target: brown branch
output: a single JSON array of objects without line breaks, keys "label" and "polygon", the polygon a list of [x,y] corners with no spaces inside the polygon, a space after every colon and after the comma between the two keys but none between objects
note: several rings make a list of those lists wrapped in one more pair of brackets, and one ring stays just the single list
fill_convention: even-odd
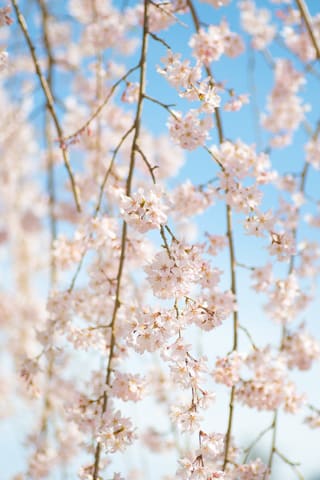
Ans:
[{"label": "brown branch", "polygon": [[169,258],[171,259],[172,257],[169,245],[166,237],[165,232],[163,225],[161,225],[160,228],[160,234],[162,238],[164,243],[164,247],[166,250]]},{"label": "brown branch", "polygon": [[304,1],[305,0],[296,0],[296,3],[302,17],[304,21],[310,37],[310,39],[313,45],[316,52],[316,58],[320,60],[320,48],[318,44],[317,39],[314,32],[312,24],[312,19],[308,10],[307,6]]},{"label": "brown branch", "polygon": [[172,104],[166,104],[157,99],[154,98],[149,96],[149,95],[144,94],[144,98],[160,106],[169,112],[171,116],[177,120],[178,118],[176,114],[172,111],[170,107],[174,107],[176,105]]},{"label": "brown branch", "polygon": [[153,171],[159,167],[157,166],[152,167],[146,156],[139,146],[137,145],[136,144],[136,149],[140,155],[147,167],[152,179],[153,183],[156,184],[156,179]]},{"label": "brown branch", "polygon": [[[135,163],[136,148],[140,132],[141,119],[144,94],[146,70],[147,40],[148,18],[148,8],[149,0],[144,0],[144,12],[142,38],[141,55],[139,65],[140,70],[139,89],[139,94],[135,118],[134,129],[134,135],[132,143],[129,168],[126,184],[126,195],[130,197]],[[121,247],[117,278],[117,284],[114,304],[111,322],[111,337],[106,372],[105,386],[109,386],[110,384],[112,369],[112,362],[116,343],[115,332],[115,327],[118,310],[120,306],[120,294],[122,277],[125,260],[127,241],[127,224],[123,220],[121,242]],[[101,448],[101,443],[97,442],[95,452],[93,480],[97,480],[99,476]],[[103,402],[101,414],[103,416],[107,409],[108,403],[108,395],[105,389],[103,396]]]},{"label": "brown branch", "polygon": [[[49,85],[41,70],[39,62],[36,53],[36,51],[29,34],[26,22],[19,8],[16,0],[10,0],[14,8],[18,22],[26,41],[31,54],[37,76],[39,80],[43,92],[46,98],[48,110],[49,111],[56,129],[58,140],[61,141],[63,137],[63,131],[59,121],[55,110],[53,96]],[[61,148],[64,164],[70,180],[72,192],[78,212],[81,212],[79,193],[74,177],[67,152],[64,148]]]},{"label": "brown branch", "polygon": [[163,39],[157,35],[151,32],[148,32],[149,36],[155,40],[156,41],[160,43],[164,46],[169,50],[171,51],[171,48],[169,44]]},{"label": "brown branch", "polygon": [[[232,219],[232,211],[230,206],[226,204],[227,239],[228,237],[230,266],[231,290],[235,298],[237,297],[236,277],[235,273],[236,267],[236,261],[234,247]],[[229,463],[228,458],[231,440],[234,412],[235,388],[233,385],[230,393],[228,423],[225,444],[225,449],[223,465],[223,470],[224,472],[228,463]],[[237,309],[233,313],[233,347],[232,351],[236,351],[238,347],[238,322],[239,322]],[[215,108],[215,116],[218,133],[219,144],[223,143],[224,138],[222,122],[219,108]],[[187,3],[190,9],[191,14],[196,31],[199,32],[201,24],[192,0],[187,0]],[[211,84],[215,85],[215,80],[209,65],[205,65],[205,69],[211,80]],[[218,162],[222,169],[223,167],[220,162]]]}]

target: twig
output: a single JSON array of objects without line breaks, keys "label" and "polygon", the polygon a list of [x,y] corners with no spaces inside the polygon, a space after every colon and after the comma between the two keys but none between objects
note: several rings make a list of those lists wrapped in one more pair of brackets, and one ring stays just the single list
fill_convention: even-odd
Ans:
[{"label": "twig", "polygon": [[214,176],[216,177],[214,177],[203,183],[198,185],[198,189],[201,191],[203,191],[208,185],[212,184],[218,180],[218,177]]},{"label": "twig", "polygon": [[101,205],[104,189],[109,176],[112,170],[116,156],[125,140],[134,129],[134,125],[133,124],[130,128],[121,138],[113,153],[109,166],[106,172],[102,183],[100,187],[100,190],[97,204],[95,209],[95,213],[94,215],[95,217],[98,213],[101,207]]},{"label": "twig", "polygon": [[160,167],[156,166],[152,167],[146,156],[138,145],[136,145],[136,150],[141,156],[147,167],[152,178],[153,183],[156,184],[156,179],[154,174],[154,170]]},{"label": "twig", "polygon": [[87,248],[82,254],[81,258],[78,264],[75,272],[72,278],[71,283],[67,291],[70,293],[73,291],[76,281],[81,270],[85,256],[87,252]]},{"label": "twig", "polygon": [[258,349],[255,344],[253,340],[252,336],[248,330],[247,328],[242,325],[239,325],[239,329],[240,329],[245,333],[249,340],[254,350],[258,350]]},{"label": "twig", "polygon": [[160,228],[160,234],[164,242],[164,246],[168,254],[168,256],[171,260],[172,256],[170,250],[165,233],[165,231],[163,225],[161,225]]},{"label": "twig", "polygon": [[169,112],[171,116],[173,116],[177,121],[178,119],[178,118],[176,114],[172,111],[170,107],[174,107],[176,105],[172,104],[166,104],[148,95],[144,94],[144,98],[160,106]]},{"label": "twig", "polygon": [[94,119],[98,116],[107,104],[118,86],[132,73],[139,68],[139,64],[138,66],[133,67],[127,71],[125,75],[124,75],[116,82],[113,85],[103,101],[97,108],[90,116],[88,120],[78,129],[73,133],[63,138],[64,143],[65,142],[73,138],[78,136],[86,130]]},{"label": "twig", "polygon": [[207,146],[204,146],[204,148],[209,154],[212,158],[219,166],[223,171],[224,169],[224,168],[221,162],[220,161],[212,152]]},{"label": "twig", "polygon": [[185,28],[188,28],[188,25],[181,21],[177,16],[163,8],[163,6],[167,5],[171,5],[171,3],[169,2],[157,3],[152,0],[150,0],[150,4],[157,8],[163,13],[168,16],[172,18],[179,24]]},{"label": "twig", "polygon": [[177,239],[168,225],[165,225],[165,229],[167,230],[170,235],[172,239],[173,240],[178,243],[178,240]]},{"label": "twig", "polygon": [[171,51],[171,48],[169,44],[163,39],[155,34],[151,32],[148,32],[149,36],[151,36],[151,38],[165,46],[167,49]]},{"label": "twig", "polygon": [[298,465],[299,467],[300,463],[290,461],[289,459],[276,448],[275,449],[275,454],[277,454],[279,458],[280,458],[288,465],[289,465],[296,474],[299,479],[300,480],[304,480],[304,477],[297,467]]},{"label": "twig", "polygon": [[272,423],[271,425],[270,425],[259,433],[258,435],[252,442],[245,450],[246,455],[245,456],[243,462],[244,463],[246,463],[252,450],[254,447],[266,433],[272,429],[273,425]]},{"label": "twig", "polygon": [[236,265],[240,267],[248,270],[253,271],[255,270],[255,267],[247,265],[243,263],[237,261],[236,264]]}]

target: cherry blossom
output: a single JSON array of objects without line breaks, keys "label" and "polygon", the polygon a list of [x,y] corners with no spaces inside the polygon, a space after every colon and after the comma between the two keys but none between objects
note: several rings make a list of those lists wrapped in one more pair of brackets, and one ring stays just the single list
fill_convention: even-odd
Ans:
[{"label": "cherry blossom", "polygon": [[202,146],[206,140],[210,138],[209,133],[213,125],[212,119],[208,116],[200,119],[199,114],[196,110],[191,110],[183,117],[180,112],[175,112],[175,116],[169,118],[168,125],[172,140],[186,150],[193,150],[200,146]]},{"label": "cherry blossom", "polygon": [[241,20],[244,30],[252,36],[252,46],[258,50],[262,50],[270,44],[274,38],[276,33],[276,29],[275,26],[269,24],[270,18],[270,12],[266,9],[257,9],[255,4],[256,3],[250,0],[245,0],[240,2]]},{"label": "cherry blossom", "polygon": [[200,29],[198,33],[192,36],[189,44],[193,51],[193,55],[204,64],[208,64],[219,59],[224,54],[233,57],[240,55],[244,49],[244,45],[240,36],[230,31],[228,24],[223,22],[219,25],[210,25],[207,32],[204,29]]},{"label": "cherry blossom", "polygon": [[122,195],[120,205],[121,213],[126,222],[141,233],[143,233],[151,229],[158,228],[167,222],[167,217],[166,213],[170,207],[162,200],[161,190],[156,190],[156,189],[146,192],[142,189],[140,189],[130,197]]}]

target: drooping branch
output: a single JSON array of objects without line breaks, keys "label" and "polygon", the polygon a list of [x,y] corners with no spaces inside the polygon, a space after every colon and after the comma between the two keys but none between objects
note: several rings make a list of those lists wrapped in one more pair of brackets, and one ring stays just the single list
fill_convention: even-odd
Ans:
[{"label": "drooping branch", "polygon": [[[237,297],[236,274],[236,259],[235,254],[233,233],[232,216],[232,210],[230,206],[226,204],[226,213],[227,233],[229,253],[229,259],[231,283],[231,290],[236,300]],[[223,470],[227,468],[232,431],[234,415],[235,391],[235,387],[232,386],[230,394],[229,406],[228,423],[225,441],[225,451],[223,465]],[[239,322],[237,309],[233,311],[233,344],[232,351],[236,351],[238,347],[238,324]],[[214,112],[215,114],[216,124],[218,132],[219,144],[223,143],[224,137],[223,128],[219,109],[217,106]],[[199,32],[201,24],[192,0],[187,0],[187,4],[188,4],[196,31]],[[209,65],[205,65],[205,69],[211,81],[213,86],[215,83],[213,74]]]},{"label": "drooping branch", "polygon": [[[133,176],[135,164],[135,159],[140,132],[142,109],[144,95],[146,71],[147,42],[148,24],[148,10],[149,0],[144,0],[144,10],[141,53],[139,65],[140,72],[139,83],[139,92],[135,117],[134,126],[134,134],[131,149],[129,168],[126,184],[126,195],[130,196],[131,192]],[[106,386],[110,386],[111,381],[112,363],[116,344],[115,329],[118,311],[121,304],[120,299],[121,286],[126,254],[127,240],[127,224],[124,220],[122,225],[121,246],[116,285],[115,299],[110,327],[111,331],[111,336],[107,362],[105,384]],[[95,452],[93,476],[93,480],[97,480],[99,477],[101,449],[101,442],[97,441]],[[106,412],[108,404],[108,393],[104,389],[101,416]]]},{"label": "drooping branch", "polygon": [[[54,102],[51,90],[47,80],[44,75],[41,69],[34,45],[29,34],[26,22],[20,10],[16,0],[10,0],[14,8],[18,22],[26,41],[32,58],[36,73],[47,102],[47,106],[55,126],[59,143],[63,138],[63,131],[55,109]],[[78,212],[81,212],[81,208],[78,188],[72,171],[68,154],[65,148],[61,148],[64,164],[68,174],[74,199]]]},{"label": "drooping branch", "polygon": [[305,4],[304,0],[296,0],[296,3],[302,17],[304,21],[310,37],[312,43],[316,52],[316,58],[320,60],[320,48],[312,26],[312,20],[306,4]]},{"label": "drooping branch", "polygon": [[[55,206],[56,208],[56,183],[54,167],[53,142],[51,131],[51,120],[50,109],[48,101],[46,105],[45,126],[45,132],[44,132],[47,148],[47,186],[49,197],[49,211],[50,233],[50,289],[54,289],[57,282],[57,265],[54,253],[54,243],[57,237],[57,224]],[[40,423],[40,435],[44,436],[48,434],[48,429],[51,411],[50,393],[51,383],[54,373],[54,352],[51,348],[47,354],[47,362],[45,374],[46,388],[45,388],[43,404]],[[40,9],[42,22],[42,38],[46,53],[47,59],[47,71],[46,80],[51,93],[53,90],[53,80],[54,58],[51,44],[49,38],[49,14],[45,0],[38,0],[38,4]]]}]

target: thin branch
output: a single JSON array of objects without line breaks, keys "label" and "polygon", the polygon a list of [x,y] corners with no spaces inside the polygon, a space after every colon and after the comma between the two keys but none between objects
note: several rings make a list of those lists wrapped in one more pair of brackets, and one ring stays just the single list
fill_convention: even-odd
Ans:
[{"label": "thin branch", "polygon": [[[232,211],[230,206],[226,204],[226,212],[227,234],[229,249],[230,270],[231,284],[231,290],[235,298],[237,298],[236,276],[235,272],[236,266],[232,220]],[[226,435],[223,468],[222,468],[224,472],[228,463],[228,458],[231,441],[234,411],[235,392],[235,388],[233,385],[230,393],[229,408],[228,423]],[[236,351],[238,347],[238,313],[236,309],[233,313],[233,347],[232,351]],[[223,143],[224,137],[221,117],[219,108],[215,108],[214,112],[217,126],[219,143]],[[190,9],[191,14],[196,31],[199,32],[201,24],[193,3],[192,0],[187,0],[187,3]],[[215,85],[215,80],[209,65],[205,65],[205,69],[211,80],[211,84]],[[220,162],[220,161],[213,157],[222,169],[223,167]],[[209,149],[206,150],[212,155]]]},{"label": "thin branch", "polygon": [[169,44],[163,39],[157,35],[151,32],[148,32],[149,36],[155,40],[156,41],[160,43],[164,46],[169,50],[171,51],[171,48]]},{"label": "thin branch", "polygon": [[160,106],[169,112],[171,116],[173,116],[177,121],[178,119],[178,118],[176,114],[172,111],[170,107],[174,107],[176,105],[172,104],[166,104],[148,95],[144,94],[144,98]]},{"label": "thin branch", "polygon": [[177,23],[185,28],[188,28],[188,25],[183,22],[175,15],[164,8],[163,7],[163,6],[170,5],[170,2],[157,3],[152,0],[150,0],[150,4],[157,8],[164,14],[174,19]]},{"label": "thin branch", "polygon": [[90,116],[86,122],[78,129],[74,133],[70,134],[62,139],[64,143],[73,138],[78,136],[88,129],[88,128],[91,123],[101,112],[108,103],[110,99],[114,93],[117,87],[132,73],[139,68],[139,65],[136,66],[131,68],[119,79],[114,83],[110,90],[101,104],[97,108]]},{"label": "thin branch", "polygon": [[309,405],[305,405],[312,411],[315,412],[320,415],[320,408],[317,408],[311,404],[307,404]]},{"label": "thin branch", "polygon": [[[17,19],[28,46],[31,54],[37,76],[40,82],[42,89],[47,101],[48,110],[54,123],[59,141],[61,141],[63,137],[63,131],[57,116],[54,105],[54,101],[52,95],[52,93],[47,81],[42,72],[40,66],[33,43],[29,34],[26,22],[19,8],[16,0],[10,0],[13,6],[16,14]],[[63,159],[70,181],[73,195],[78,212],[81,212],[79,193],[74,177],[67,152],[64,148],[61,148]]]},{"label": "thin branch", "polygon": [[199,191],[203,191],[205,188],[214,183],[217,181],[218,181],[218,177],[215,176],[203,183],[198,185],[198,187]]},{"label": "thin branch", "polygon": [[146,156],[139,146],[137,144],[136,147],[136,151],[139,153],[146,165],[152,178],[153,183],[156,184],[156,179],[154,174],[154,170],[160,167],[156,166],[152,167]]},{"label": "thin branch", "polygon": [[86,250],[82,253],[81,258],[78,264],[75,272],[72,278],[71,283],[67,291],[70,293],[72,292],[75,286],[76,281],[81,270],[87,250]]},{"label": "thin branch", "polygon": [[320,48],[318,44],[317,39],[314,32],[312,24],[312,19],[308,10],[307,6],[304,1],[305,0],[296,0],[296,3],[302,17],[304,21],[310,37],[310,39],[313,45],[316,52],[316,58],[320,60]]},{"label": "thin branch", "polygon": [[290,460],[276,448],[275,449],[275,454],[280,458],[288,465],[289,465],[296,474],[299,479],[300,480],[304,480],[304,477],[297,467],[301,464],[300,463],[294,462],[293,462]]},{"label": "thin branch", "polygon": [[224,168],[221,162],[220,161],[207,146],[204,146],[204,148],[209,154],[212,158],[219,166],[222,169],[220,170],[224,170]]},{"label": "thin branch", "polygon": [[170,235],[173,241],[174,240],[175,242],[179,242],[178,241],[177,239],[168,225],[165,225],[165,229],[167,230]]},{"label": "thin branch", "polygon": [[239,325],[239,329],[240,329],[245,333],[251,344],[254,350],[258,350],[257,346],[256,346],[252,336],[247,328],[242,325]]},{"label": "thin branch", "polygon": [[111,172],[117,155],[122,145],[131,132],[135,129],[134,125],[133,124],[130,128],[121,138],[113,153],[109,166],[106,172],[102,183],[100,187],[100,190],[97,204],[95,209],[95,213],[94,215],[95,217],[98,213],[101,207],[102,199],[105,186],[109,176]]},{"label": "thin branch", "polygon": [[[134,127],[134,135],[132,143],[129,168],[126,184],[126,195],[130,196],[131,192],[132,182],[135,163],[136,147],[140,132],[142,109],[144,94],[146,70],[147,41],[148,17],[148,8],[149,0],[144,0],[144,12],[142,38],[141,55],[139,65],[140,70],[139,87],[139,93],[135,118]],[[121,246],[117,277],[117,283],[115,295],[115,299],[110,327],[111,329],[111,338],[107,363],[105,385],[110,386],[112,368],[112,362],[116,345],[115,328],[118,310],[121,304],[120,299],[121,283],[125,260],[127,241],[127,225],[124,220],[122,226]],[[98,480],[100,467],[101,443],[98,441],[96,445],[94,463],[93,480]],[[103,396],[103,403],[101,413],[101,417],[106,412],[108,404],[108,395],[105,388]]]},{"label": "thin branch", "polygon": [[[276,450],[277,427],[278,413],[277,409],[274,413],[273,418],[272,427],[271,425],[272,431],[272,437],[271,448],[269,457],[268,462],[268,471],[272,472],[272,467],[274,455],[274,454]],[[267,471],[264,475],[263,480],[266,480],[268,473]]]},{"label": "thin branch", "polygon": [[[44,130],[44,135],[47,148],[47,188],[49,196],[49,212],[50,234],[50,260],[49,281],[50,289],[54,289],[57,281],[57,266],[53,248],[57,235],[57,223],[55,211],[56,199],[56,185],[54,168],[53,145],[51,130],[51,122],[49,105],[47,101],[46,106]],[[47,362],[45,370],[45,385],[44,398],[42,408],[40,424],[40,436],[47,436],[48,432],[50,413],[52,409],[50,398],[50,386],[54,371],[54,349],[47,350]],[[45,48],[47,59],[47,76],[46,80],[51,93],[53,90],[53,77],[54,59],[51,45],[48,34],[49,24],[49,13],[44,0],[38,0],[42,18],[42,38]],[[50,338],[52,341],[52,332],[49,328]],[[46,441],[43,437],[42,440],[45,444]]]},{"label": "thin branch", "polygon": [[172,256],[170,250],[169,244],[168,244],[163,225],[161,225],[160,228],[160,234],[164,242],[164,246],[168,254],[168,257],[171,258],[172,258]]},{"label": "thin branch", "polygon": [[251,266],[248,265],[237,261],[236,264],[236,265],[240,267],[248,270],[253,271],[255,270],[255,267]]},{"label": "thin branch", "polygon": [[244,463],[246,463],[249,457],[252,450],[258,442],[262,439],[264,435],[272,429],[273,425],[274,424],[271,424],[259,433],[258,435],[245,450],[246,455],[245,456],[243,462]]}]

